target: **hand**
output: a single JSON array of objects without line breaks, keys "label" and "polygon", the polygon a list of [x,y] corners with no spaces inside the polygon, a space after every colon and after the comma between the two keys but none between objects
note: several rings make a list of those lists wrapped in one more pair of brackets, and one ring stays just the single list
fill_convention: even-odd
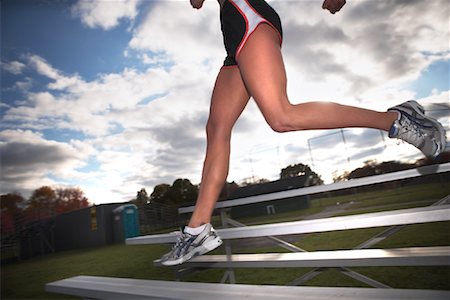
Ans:
[{"label": "hand", "polygon": [[193,8],[198,9],[200,9],[202,7],[204,0],[190,0],[190,2]]},{"label": "hand", "polygon": [[[346,0],[324,0],[322,7],[323,9],[327,9],[331,12],[330,13],[334,14],[337,12],[346,4]],[[191,1],[192,3],[192,0]]]}]

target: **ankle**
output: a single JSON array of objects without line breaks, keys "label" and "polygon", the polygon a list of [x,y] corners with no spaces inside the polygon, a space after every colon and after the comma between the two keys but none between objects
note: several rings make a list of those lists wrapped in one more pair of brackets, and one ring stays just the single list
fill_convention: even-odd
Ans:
[{"label": "ankle", "polygon": [[197,235],[201,233],[205,228],[207,225],[208,224],[203,224],[203,225],[195,227],[187,226],[184,228],[184,232],[193,235]]},{"label": "ankle", "polygon": [[387,117],[386,125],[384,129],[389,132],[391,129],[395,121],[400,119],[401,115],[400,112],[396,111],[388,111],[387,113],[386,111]]},{"label": "ankle", "polygon": [[200,221],[192,221],[192,220],[188,223],[187,227],[194,228],[205,225],[206,224],[210,222]]}]

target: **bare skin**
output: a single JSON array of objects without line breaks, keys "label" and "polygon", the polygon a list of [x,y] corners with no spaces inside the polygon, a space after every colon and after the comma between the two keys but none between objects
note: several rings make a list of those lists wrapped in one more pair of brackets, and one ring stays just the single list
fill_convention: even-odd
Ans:
[{"label": "bare skin", "polygon": [[[279,35],[273,28],[265,24],[261,24],[250,37],[238,57],[238,66],[221,68],[217,77],[212,95],[210,113],[206,128],[207,134],[207,145],[206,156],[203,167],[202,181],[195,209],[187,226],[196,227],[210,222],[213,211],[220,192],[226,180],[229,168],[231,130],[252,96],[265,118],[271,128],[278,132],[319,129],[331,129],[351,127],[373,128],[388,131],[397,116],[396,112],[379,112],[335,103],[311,102],[294,105],[290,104],[286,91],[286,75],[280,47]],[[346,0],[325,0],[323,6],[333,14],[341,9]],[[203,0],[190,0],[193,7],[199,9],[203,4]],[[224,0],[218,0],[221,5]]]}]

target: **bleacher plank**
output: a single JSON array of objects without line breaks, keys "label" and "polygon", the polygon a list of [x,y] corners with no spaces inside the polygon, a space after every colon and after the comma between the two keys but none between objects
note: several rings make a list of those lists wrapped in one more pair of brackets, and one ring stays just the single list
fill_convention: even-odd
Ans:
[{"label": "bleacher plank", "polygon": [[71,295],[86,298],[97,299],[120,300],[166,299],[225,300],[253,299],[257,300],[290,299],[315,300],[343,299],[348,300],[376,300],[385,299],[408,300],[430,299],[437,300],[449,300],[450,292],[444,291],[409,289],[387,289],[353,288],[313,287],[258,285],[199,283],[116,278],[88,276],[78,276],[46,284],[46,291],[56,293]]},{"label": "bleacher plank", "polygon": [[[207,299],[221,300],[240,299],[289,299],[318,300],[341,299],[345,300],[418,299],[450,299],[450,291],[378,288],[350,288],[258,285],[198,283],[84,276],[79,276],[46,284],[46,291],[56,293],[71,295],[89,299],[194,299],[198,300]],[[197,257],[186,263],[186,267],[216,267],[220,268],[259,267],[275,268],[292,267],[338,267],[350,271],[347,267],[374,266],[450,266],[449,254],[450,247],[416,247],[396,249],[364,249],[286,253],[252,254],[221,256],[213,255]],[[260,225],[217,230],[222,239],[232,239],[275,236],[391,226],[450,221],[450,205],[443,205],[357,215]],[[221,202],[215,208],[223,208],[302,195],[367,185],[450,171],[450,163],[359,179],[337,184],[293,190]],[[178,232],[126,239],[126,244],[151,244],[172,243],[176,241]],[[193,207],[179,209],[180,213],[192,211]]]},{"label": "bleacher plank", "polygon": [[[216,230],[222,239],[231,239],[255,237],[274,236],[311,233],[333,231],[355,229],[369,228],[389,226],[411,224],[445,221],[450,221],[450,205],[441,205],[383,212],[346,216],[301,221],[287,222],[272,224],[257,225],[244,227]],[[149,235],[126,239],[126,244],[130,245],[137,244],[149,244],[174,243],[177,236],[175,232],[168,234]]]},{"label": "bleacher plank", "polygon": [[[290,253],[239,254],[235,254],[228,257],[225,255],[207,255],[196,257],[184,264],[189,267],[212,268],[282,268],[319,267],[357,267],[380,266],[446,266],[450,265],[450,247],[444,246],[442,247],[422,247],[387,249],[374,249],[350,250],[302,252]],[[160,263],[154,262],[157,266]]]},{"label": "bleacher plank", "polygon": [[[360,178],[324,185],[314,186],[288,190],[284,191],[229,200],[217,202],[215,208],[220,209],[243,205],[287,198],[296,197],[346,189],[376,184],[398,180],[402,180],[412,178],[433,174],[448,172],[450,171],[450,163],[443,163],[445,164],[432,165],[401,171],[383,174]],[[189,206],[187,207],[182,207],[178,209],[179,214],[194,212],[195,206]]]}]

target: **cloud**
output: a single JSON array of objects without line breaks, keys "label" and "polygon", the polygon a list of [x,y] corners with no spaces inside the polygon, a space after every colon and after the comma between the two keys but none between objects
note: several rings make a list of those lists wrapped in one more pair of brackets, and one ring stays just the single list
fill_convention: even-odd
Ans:
[{"label": "cloud", "polygon": [[194,11],[187,1],[157,1],[152,7],[137,28],[133,32],[133,36],[129,44],[129,48],[134,50],[143,52],[150,51],[154,53],[162,53],[177,63],[192,63],[196,64],[211,61],[215,63],[222,62],[225,57],[226,53],[223,46],[218,14],[219,14],[217,3],[205,3],[204,7],[198,11]]},{"label": "cloud", "polygon": [[20,81],[18,81],[15,83],[15,87],[19,89],[21,91],[26,92],[32,87],[33,83],[33,82],[32,78],[28,77],[25,77],[24,80]]},{"label": "cloud", "polygon": [[[77,73],[69,73],[55,67],[52,62],[37,54],[27,54],[19,64],[10,64],[7,68],[28,73],[15,83],[24,93],[9,106],[2,105],[3,113],[0,150],[7,155],[7,171],[2,177],[2,188],[8,191],[24,187],[30,190],[45,184],[68,182],[80,183],[94,202],[128,200],[142,187],[149,189],[159,183],[171,183],[180,176],[199,184],[205,147],[205,128],[214,81],[225,56],[219,21],[218,4],[207,0],[202,10],[193,10],[187,1],[156,1],[144,7],[140,1],[78,1],[72,10],[88,28],[112,29],[123,20],[132,20],[127,48],[122,50],[129,67],[115,73],[100,73],[88,79]],[[385,111],[389,107],[415,96],[409,85],[434,61],[448,59],[448,8],[445,1],[369,1],[350,1],[339,14],[333,15],[323,11],[317,1],[271,1],[282,18],[285,33],[283,52],[288,78],[288,92],[293,104],[318,99]],[[345,129],[347,148],[343,144],[339,133],[329,136],[330,131],[309,131],[280,134],[272,132],[254,102],[250,102],[233,130],[229,179],[239,181],[245,177],[254,176],[276,179],[281,169],[289,164],[308,163],[329,182],[332,171],[359,167],[365,160],[375,157],[380,160],[411,159],[422,157],[412,147],[387,139],[384,143],[378,130]],[[442,107],[448,102],[448,90],[419,100],[448,128],[450,121]],[[48,131],[62,140],[52,141]],[[77,132],[77,139],[63,138]],[[312,148],[310,156],[308,140]]]},{"label": "cloud", "polygon": [[206,145],[205,142],[204,126],[206,122],[206,114],[200,115],[180,119],[177,123],[168,123],[159,127],[151,128],[150,133],[155,141],[160,143],[165,146],[158,151],[151,161],[151,164],[157,167],[157,171],[161,174],[171,174],[175,177],[184,173],[184,168],[189,169],[197,169],[201,163]]},{"label": "cloud", "polygon": [[[94,178],[87,172],[84,178],[89,178],[89,183],[84,183],[92,193],[99,194],[97,189],[91,186],[94,182],[106,189],[117,189],[119,185],[123,191],[122,195],[126,200],[133,196],[135,190],[150,182],[158,185],[163,180],[175,180],[177,176],[186,177],[186,170],[195,169],[196,178],[190,177],[194,182],[199,180],[200,168],[204,153],[205,129],[209,100],[214,78],[207,66],[193,69],[187,65],[179,64],[169,69],[155,66],[139,71],[135,69],[124,69],[121,73],[99,74],[93,81],[87,81],[76,74],[65,74],[37,55],[31,55],[27,60],[30,68],[50,81],[41,91],[25,93],[26,98],[12,107],[6,107],[1,126],[12,130],[17,127],[31,129],[35,132],[50,131],[65,135],[75,132],[82,133],[83,143],[95,150],[95,160],[90,162],[86,155],[81,161],[86,164],[91,163],[98,163]],[[77,166],[67,166],[66,171],[74,174],[74,181],[84,176]],[[31,178],[24,178],[15,182],[9,181],[5,188],[22,183],[27,187],[31,186]],[[48,148],[50,153],[56,152],[52,141],[50,145],[27,147],[41,152]],[[47,176],[37,169],[37,180]],[[8,159],[13,164],[18,160],[9,155]],[[26,162],[32,171],[34,167],[33,162]],[[45,142],[46,138],[41,134],[40,139]],[[58,146],[66,144],[62,141]]]},{"label": "cloud", "polygon": [[25,69],[26,65],[20,62],[17,61],[13,61],[8,63],[1,62],[1,68],[6,71],[12,74],[17,75],[22,74],[23,70]]},{"label": "cloud", "polygon": [[24,191],[30,191],[39,187],[45,184],[56,184],[50,177],[58,177],[67,180],[79,176],[75,170],[85,165],[84,161],[89,156],[93,154],[92,148],[88,147],[81,142],[64,143],[46,140],[41,134],[32,131],[16,130],[5,130],[0,133],[0,149],[2,161],[2,171],[0,177],[1,187],[1,193],[13,190]]},{"label": "cloud", "polygon": [[72,13],[81,19],[82,23],[91,28],[99,27],[105,30],[109,30],[117,26],[121,19],[125,19],[134,20],[138,13],[138,5],[143,1],[139,0],[104,1],[86,0],[79,0],[72,8]]},{"label": "cloud", "polygon": [[63,77],[58,70],[54,69],[46,60],[41,57],[37,55],[30,55],[27,57],[29,63],[32,68],[36,70],[39,74],[55,80],[59,79]]},{"label": "cloud", "polygon": [[[448,42],[450,35],[448,28],[449,8],[446,1],[435,1],[431,3],[424,1],[389,1],[360,1],[348,2],[342,11],[335,15],[331,15],[321,9],[319,4],[313,1],[274,1],[273,5],[280,13],[285,33],[283,49],[289,77],[296,77],[298,87],[302,89],[299,94],[307,98],[316,97],[329,100],[333,95],[357,100],[360,104],[368,100],[372,101],[373,92],[381,86],[393,85],[397,89],[406,83],[418,78],[423,70],[437,60],[444,59],[448,54]],[[328,92],[314,84],[320,81],[327,88]]]},{"label": "cloud", "polygon": [[24,105],[20,105],[7,110],[3,120],[8,122],[27,121],[29,128],[42,129],[48,128],[55,129],[68,129],[95,136],[107,134],[116,127],[116,120],[110,118],[113,111],[117,111],[136,108],[140,102],[153,96],[161,95],[167,92],[170,87],[177,84],[172,82],[167,72],[163,69],[149,69],[143,73],[133,69],[124,69],[122,73],[114,74],[102,74],[96,79],[90,82],[86,81],[76,74],[72,75],[66,75],[52,66],[44,59],[36,55],[31,55],[28,60],[31,68],[41,75],[51,80],[45,91],[40,91],[27,93],[27,99],[23,101]]}]

